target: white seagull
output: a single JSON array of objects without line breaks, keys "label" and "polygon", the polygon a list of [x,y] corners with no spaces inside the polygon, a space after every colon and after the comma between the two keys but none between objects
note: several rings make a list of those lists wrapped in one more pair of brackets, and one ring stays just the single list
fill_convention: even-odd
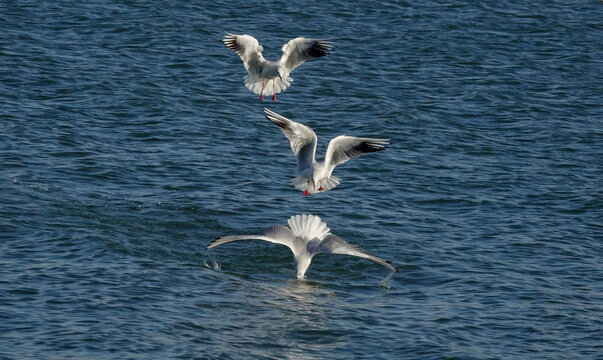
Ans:
[{"label": "white seagull", "polygon": [[222,40],[227,47],[237,53],[243,62],[248,75],[244,77],[245,86],[254,93],[260,95],[260,101],[262,101],[264,95],[273,95],[272,100],[276,102],[276,94],[286,89],[293,80],[289,75],[295,68],[307,61],[327,55],[334,46],[329,41],[317,39],[310,39],[299,37],[291,40],[282,47],[283,54],[280,60],[276,61],[265,60],[262,54],[263,48],[254,37],[247,35],[238,35],[227,33],[227,36]]},{"label": "white seagull", "polygon": [[341,135],[334,138],[329,142],[326,152],[324,161],[316,161],[315,157],[317,142],[317,136],[310,127],[293,121],[265,108],[264,110],[266,118],[280,127],[282,131],[289,140],[291,148],[297,159],[297,171],[299,175],[291,181],[297,189],[304,191],[304,196],[308,196],[312,193],[330,190],[340,183],[340,178],[331,175],[336,166],[367,153],[384,150],[389,143],[389,139],[364,138]]},{"label": "white seagull", "polygon": [[349,244],[340,238],[330,233],[330,229],[318,216],[305,214],[292,216],[288,221],[289,227],[279,225],[271,227],[262,234],[256,235],[232,235],[219,238],[211,242],[205,249],[210,249],[220,245],[236,241],[245,240],[261,240],[284,245],[290,248],[294,255],[296,264],[296,275],[298,279],[304,279],[313,257],[317,254],[322,253],[342,254],[360,257],[370,260],[386,267],[393,271],[398,272],[397,268],[387,261],[367,253],[354,246]]}]

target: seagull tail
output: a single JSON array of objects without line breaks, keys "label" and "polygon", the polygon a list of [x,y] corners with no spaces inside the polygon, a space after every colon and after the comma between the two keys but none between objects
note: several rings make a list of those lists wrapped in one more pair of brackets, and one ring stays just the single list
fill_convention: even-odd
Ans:
[{"label": "seagull tail", "polygon": [[[263,92],[264,96],[270,96],[274,94],[274,93],[278,94],[286,89],[290,86],[293,79],[286,75],[282,80],[280,78],[276,78],[272,80],[264,80],[264,90]],[[247,76],[244,77],[245,85],[249,90],[258,95],[261,93],[262,85],[263,80],[258,78]],[[274,89],[272,88],[274,83]]]},{"label": "seagull tail", "polygon": [[301,237],[310,240],[317,238],[322,240],[324,237],[330,233],[330,229],[318,216],[305,214],[303,215],[296,215],[291,217],[288,221],[289,226],[295,236]]},{"label": "seagull tail", "polygon": [[340,178],[334,176],[330,176],[324,180],[323,180],[322,184],[323,190],[319,190],[321,184],[316,184],[315,187],[311,179],[308,187],[308,178],[304,175],[300,175],[291,181],[295,188],[303,192],[307,188],[309,193],[316,193],[326,191],[331,189],[337,186],[340,182]]},{"label": "seagull tail", "polygon": [[[340,182],[340,178],[339,178],[335,176],[329,176],[329,177],[324,180],[323,179],[322,186],[323,190],[321,191],[317,190],[317,192],[320,192],[329,190],[337,186]],[[320,184],[319,187],[320,189]]]}]

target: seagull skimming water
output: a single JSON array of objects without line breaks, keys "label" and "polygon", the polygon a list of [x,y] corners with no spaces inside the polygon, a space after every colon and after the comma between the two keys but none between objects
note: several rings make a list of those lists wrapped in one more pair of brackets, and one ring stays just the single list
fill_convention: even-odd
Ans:
[{"label": "seagull skimming water", "polygon": [[307,126],[293,121],[265,108],[264,110],[266,118],[280,127],[282,131],[289,140],[291,148],[297,159],[297,171],[299,175],[291,181],[297,189],[304,191],[304,196],[308,196],[312,193],[326,191],[335,187],[340,183],[340,179],[331,175],[336,166],[367,153],[384,150],[389,143],[389,139],[364,138],[341,135],[334,138],[329,142],[326,152],[324,161],[316,161],[315,157],[317,142],[317,137],[313,130]]},{"label": "seagull skimming water", "polygon": [[260,95],[260,101],[262,101],[264,95],[272,95],[272,100],[276,102],[276,94],[286,89],[293,80],[289,75],[295,68],[307,61],[327,55],[334,46],[329,41],[299,37],[291,40],[282,47],[283,56],[277,61],[270,61],[265,59],[262,55],[263,48],[254,37],[247,35],[236,35],[227,33],[227,36],[222,40],[227,47],[237,53],[243,62],[248,75],[244,77],[245,86],[254,93]]},{"label": "seagull skimming water", "polygon": [[349,244],[340,238],[330,233],[330,229],[318,216],[312,215],[294,215],[288,221],[289,227],[280,225],[274,226],[266,230],[263,234],[253,235],[232,235],[219,238],[211,242],[206,249],[210,249],[217,246],[236,241],[245,240],[262,240],[278,244],[284,245],[290,248],[294,255],[296,264],[296,277],[304,280],[305,274],[309,267],[313,257],[317,254],[321,253],[344,254],[364,258],[386,267],[393,271],[398,271],[397,268],[387,261],[367,253],[354,246]]}]

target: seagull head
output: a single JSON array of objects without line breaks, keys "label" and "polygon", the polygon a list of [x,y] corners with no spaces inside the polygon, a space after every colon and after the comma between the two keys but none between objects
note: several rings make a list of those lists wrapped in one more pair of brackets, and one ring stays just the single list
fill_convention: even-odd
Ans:
[{"label": "seagull head", "polygon": [[305,274],[309,267],[311,262],[311,257],[302,257],[298,259],[297,260],[297,264],[296,269],[297,273],[296,275],[297,279],[303,279],[305,278]]},{"label": "seagull head", "polygon": [[280,71],[277,70],[277,75],[282,82],[282,76],[280,72]]}]

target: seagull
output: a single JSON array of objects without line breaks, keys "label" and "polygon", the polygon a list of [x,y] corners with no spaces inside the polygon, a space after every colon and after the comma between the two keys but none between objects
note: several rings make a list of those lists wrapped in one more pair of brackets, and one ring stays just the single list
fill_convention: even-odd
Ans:
[{"label": "seagull", "polygon": [[292,216],[288,221],[289,227],[278,225],[269,228],[261,234],[255,235],[233,235],[218,238],[210,243],[206,248],[208,250],[217,246],[236,241],[247,240],[262,240],[278,244],[284,245],[290,248],[294,255],[296,264],[296,275],[297,279],[304,279],[313,257],[317,254],[324,253],[341,254],[355,256],[367,259],[384,266],[397,273],[398,269],[389,262],[378,257],[372,255],[348,243],[337,236],[330,233],[330,228],[322,221],[319,216],[305,214]]},{"label": "seagull", "polygon": [[384,150],[389,143],[389,139],[364,138],[341,135],[334,138],[328,144],[324,161],[316,161],[315,157],[317,142],[317,137],[313,130],[309,127],[286,118],[264,107],[265,117],[280,127],[282,131],[289,140],[291,148],[297,159],[297,171],[300,175],[292,180],[293,185],[307,196],[311,193],[326,191],[332,189],[340,183],[340,178],[331,175],[336,166],[367,153]]},{"label": "seagull", "polygon": [[327,55],[334,47],[330,41],[300,37],[291,40],[282,47],[283,54],[280,60],[276,61],[265,60],[262,54],[263,48],[254,37],[247,35],[237,35],[228,33],[222,41],[227,47],[238,54],[243,62],[248,75],[244,77],[245,86],[254,93],[260,95],[260,102],[265,95],[272,95],[272,101],[276,102],[276,94],[286,89],[293,80],[289,75],[295,68],[307,61]]}]

